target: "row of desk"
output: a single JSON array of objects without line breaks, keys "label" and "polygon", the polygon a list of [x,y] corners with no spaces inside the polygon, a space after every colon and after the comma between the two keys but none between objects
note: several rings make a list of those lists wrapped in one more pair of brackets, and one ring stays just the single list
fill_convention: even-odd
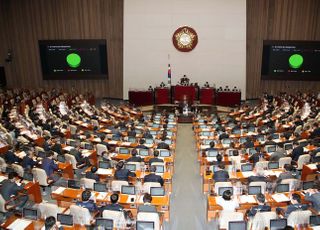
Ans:
[{"label": "row of desk", "polygon": [[170,88],[162,88],[158,87],[153,90],[149,90],[143,91],[144,90],[137,91],[131,90],[128,92],[129,96],[129,103],[138,106],[143,106],[157,104],[157,105],[164,104],[168,104],[177,102],[181,102],[187,100],[191,104],[198,100],[200,104],[207,104],[225,106],[232,106],[240,105],[241,99],[241,92],[237,91],[236,92],[228,91],[216,91],[215,88],[200,88],[193,86],[183,86],[177,85]]}]

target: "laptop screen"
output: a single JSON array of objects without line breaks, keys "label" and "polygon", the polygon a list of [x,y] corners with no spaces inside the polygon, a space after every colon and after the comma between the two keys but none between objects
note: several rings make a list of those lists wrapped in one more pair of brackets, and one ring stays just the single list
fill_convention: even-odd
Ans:
[{"label": "laptop screen", "polygon": [[249,186],[248,189],[248,195],[256,195],[260,193],[261,193],[261,186]]},{"label": "laptop screen", "polygon": [[160,157],[169,157],[170,155],[170,151],[168,150],[160,150]]},{"label": "laptop screen", "polygon": [[150,221],[137,221],[136,224],[136,230],[154,230],[154,222]]},{"label": "laptop screen", "polygon": [[139,155],[142,156],[148,156],[149,154],[149,150],[147,149],[139,149]]},{"label": "laptop screen", "polygon": [[121,188],[121,192],[122,194],[135,195],[135,186],[130,186],[122,185]]},{"label": "laptop screen", "polygon": [[279,162],[269,162],[268,165],[268,169],[278,169],[279,167]]},{"label": "laptop screen", "polygon": [[80,187],[80,181],[78,180],[68,180],[68,188],[79,189],[80,189],[81,185]]},{"label": "laptop screen", "polygon": [[303,182],[303,190],[312,189],[314,184],[314,181],[307,181]]},{"label": "laptop screen", "polygon": [[136,138],[134,137],[128,137],[128,142],[135,143],[136,142]]},{"label": "laptop screen", "polygon": [[253,164],[242,164],[241,167],[241,171],[244,172],[252,171],[253,169]]},{"label": "laptop screen", "polygon": [[88,143],[85,143],[85,147],[84,145],[85,149],[89,150],[93,150],[93,145]]},{"label": "laptop screen", "polygon": [[102,226],[102,229],[108,230],[112,230],[113,228],[113,220],[111,219],[100,218],[96,218],[96,222],[95,225],[99,230]]},{"label": "laptop screen", "polygon": [[166,139],[165,142],[166,144],[171,145],[172,144],[172,140],[168,139]]},{"label": "laptop screen", "polygon": [[249,148],[249,154],[252,155],[256,153],[257,153],[256,149],[254,148]]},{"label": "laptop screen", "polygon": [[163,196],[165,195],[165,191],[163,187],[152,187],[151,186],[150,191],[151,196]]},{"label": "laptop screen", "polygon": [[225,191],[230,190],[233,195],[233,187],[219,187],[218,191],[218,195],[221,196],[222,196]]},{"label": "laptop screen", "polygon": [[23,211],[23,217],[27,219],[33,220],[37,220],[38,218],[38,214],[37,209],[28,208],[24,208]]},{"label": "laptop screen", "polygon": [[216,157],[218,154],[219,153],[218,150],[210,150],[207,152],[207,156],[210,157]]},{"label": "laptop screen", "polygon": [[283,229],[287,226],[287,219],[271,219],[270,222],[270,230],[274,230]]},{"label": "laptop screen", "polygon": [[266,147],[266,151],[269,153],[275,152],[276,151],[276,147],[277,146],[274,145]]},{"label": "laptop screen", "polygon": [[285,150],[289,150],[293,149],[293,144],[291,143],[286,143],[285,145],[284,143],[284,148]]},{"label": "laptop screen", "polygon": [[94,183],[94,191],[101,192],[107,192],[107,189],[106,184],[100,183]]},{"label": "laptop screen", "polygon": [[223,139],[222,142],[222,144],[230,144],[231,143],[231,139],[227,138],[228,139]]},{"label": "laptop screen", "polygon": [[57,216],[57,222],[58,220],[61,224],[62,225],[73,226],[73,216],[71,215],[64,214],[58,213]]},{"label": "laptop screen", "polygon": [[244,221],[230,221],[229,224],[229,228],[227,229],[232,230],[247,230],[247,223]]},{"label": "laptop screen", "polygon": [[111,166],[110,162],[100,161],[99,162],[99,168],[107,169],[111,168]]},{"label": "laptop screen", "polygon": [[260,142],[263,142],[265,139],[266,138],[262,135],[258,135],[256,139]]},{"label": "laptop screen", "polygon": [[320,224],[320,216],[318,215],[311,215],[310,218],[310,225],[313,226],[319,226]]},{"label": "laptop screen", "polygon": [[155,165],[156,167],[156,173],[164,173],[164,166],[162,165]]},{"label": "laptop screen", "polygon": [[150,133],[152,135],[157,135],[157,131],[153,130],[151,130]]},{"label": "laptop screen", "polygon": [[77,147],[78,143],[75,141],[71,141],[70,140],[69,145],[73,147]]},{"label": "laptop screen", "polygon": [[127,163],[129,164],[125,164],[125,169],[128,169],[130,171],[136,171],[136,165],[135,164],[131,164]]},{"label": "laptop screen", "polygon": [[29,181],[33,181],[33,174],[29,172],[27,172],[25,171],[23,175],[23,179]]},{"label": "laptop screen", "polygon": [[241,137],[239,140],[240,143],[242,144],[246,142],[246,137]]},{"label": "laptop screen", "polygon": [[276,190],[278,193],[289,192],[289,184],[279,184],[278,186],[277,184]]},{"label": "laptop screen", "polygon": [[154,140],[150,138],[146,138],[148,139],[145,139],[145,143],[148,144],[153,144],[154,142]]},{"label": "laptop screen", "polygon": [[128,148],[119,148],[119,153],[122,154],[129,154],[130,152]]},{"label": "laptop screen", "polygon": [[272,135],[272,139],[279,139],[280,138],[280,134],[276,133],[275,133],[273,134]]},{"label": "laptop screen", "polygon": [[201,136],[210,136],[210,132],[208,131],[203,131],[202,133],[201,131]]}]

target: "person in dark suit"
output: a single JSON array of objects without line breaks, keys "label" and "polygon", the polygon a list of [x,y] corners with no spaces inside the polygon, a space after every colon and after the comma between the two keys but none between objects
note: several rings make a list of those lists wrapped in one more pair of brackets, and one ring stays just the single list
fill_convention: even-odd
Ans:
[{"label": "person in dark suit", "polygon": [[127,158],[127,162],[141,162],[142,160],[143,159],[139,156],[137,156],[137,151],[136,149],[132,149],[131,154],[132,155],[128,160]]},{"label": "person in dark suit", "polygon": [[21,159],[15,155],[13,151],[12,152],[12,148],[11,150],[7,151],[4,156],[4,158],[7,164],[12,164],[16,162],[19,162],[17,163],[21,162]]},{"label": "person in dark suit", "polygon": [[97,171],[97,167],[93,166],[92,166],[89,172],[86,172],[85,177],[89,179],[93,179],[97,181],[98,183],[100,179],[99,177],[96,173]]},{"label": "person in dark suit", "polygon": [[293,170],[293,166],[289,164],[285,164],[284,167],[285,171],[281,173],[280,174],[277,179],[276,182],[278,184],[280,184],[282,180],[287,179],[294,179],[295,177]]},{"label": "person in dark suit", "polygon": [[298,142],[294,142],[294,149],[292,151],[292,156],[291,156],[293,161],[298,161],[299,157],[304,154],[304,151],[302,146],[300,146],[300,145]]},{"label": "person in dark suit", "polygon": [[253,148],[254,147],[254,143],[252,139],[253,138],[248,137],[247,136],[246,141],[247,142],[243,143],[244,148],[247,148],[245,149],[249,148]]},{"label": "person in dark suit", "polygon": [[313,126],[313,130],[310,134],[309,138],[313,139],[314,138],[320,137],[320,128],[318,123],[314,123]]},{"label": "person in dark suit", "polygon": [[62,147],[60,141],[60,139],[58,138],[56,138],[55,143],[52,145],[51,150],[59,154],[59,155],[63,154]]},{"label": "person in dark suit", "polygon": [[26,155],[22,160],[21,164],[22,166],[25,170],[29,170],[33,168],[33,167],[37,165],[37,162],[33,160],[34,154],[32,151],[28,151]]},{"label": "person in dark suit", "polygon": [[229,177],[229,173],[225,170],[225,165],[222,163],[218,165],[218,170],[213,174],[213,178],[215,182],[223,182],[228,181]]},{"label": "person in dark suit", "polygon": [[82,165],[90,165],[89,159],[87,157],[83,157],[81,153],[78,149],[74,148],[70,150],[69,154],[74,156],[77,162],[77,165],[81,166]]},{"label": "person in dark suit", "polygon": [[164,162],[163,159],[158,158],[159,154],[159,151],[157,150],[155,150],[153,154],[155,156],[149,160],[149,164],[152,165],[152,163],[157,162],[161,162],[159,163]]},{"label": "person in dark suit", "polygon": [[213,141],[212,140],[209,144],[210,147],[205,149],[207,151],[213,151],[218,149],[216,148],[215,147],[215,142]]},{"label": "person in dark suit", "polygon": [[94,212],[98,210],[98,208],[96,204],[95,205],[94,201],[90,200],[91,195],[91,191],[87,190],[86,190],[82,192],[82,197],[81,195],[82,201],[79,201],[75,204],[81,207],[86,208],[91,212]]},{"label": "person in dark suit", "polygon": [[152,200],[152,196],[148,193],[145,193],[143,197],[143,203],[144,203],[143,205],[139,205],[138,208],[138,212],[153,212],[157,213],[157,210],[155,206],[151,204]]},{"label": "person in dark suit", "polygon": [[256,195],[256,199],[258,204],[257,206],[250,207],[252,208],[248,211],[247,215],[250,217],[254,217],[257,212],[264,212],[271,211],[271,207],[270,206],[265,204],[265,196],[262,194],[260,193]]},{"label": "person in dark suit", "polygon": [[152,139],[153,137],[149,130],[148,129],[144,132],[143,137],[143,138],[148,139]]},{"label": "person in dark suit", "polygon": [[111,204],[106,204],[108,205],[103,206],[100,208],[100,212],[103,213],[104,210],[121,211],[123,211],[123,207],[119,204],[118,203],[119,195],[115,193],[110,196],[110,198]]},{"label": "person in dark suit", "polygon": [[10,172],[7,179],[3,181],[2,180],[2,185],[0,188],[0,193],[5,201],[8,201],[13,198],[11,197],[13,196],[17,198],[13,202],[15,203],[13,204],[17,206],[17,209],[22,209],[25,205],[28,200],[28,196],[26,195],[19,195],[18,197],[18,193],[24,190],[23,186],[17,184],[16,181],[17,180],[19,179],[17,173],[15,172]]},{"label": "person in dark suit", "polygon": [[116,170],[114,176],[116,180],[121,180],[128,181],[128,177],[131,176],[129,177],[134,177],[137,175],[133,172],[131,172],[127,169],[122,168],[124,167],[124,163],[125,162],[121,161],[116,165]]},{"label": "person in dark suit", "polygon": [[54,155],[52,151],[50,151],[47,153],[47,157],[43,159],[42,164],[42,169],[44,169],[46,173],[49,178],[55,181],[59,180],[58,179],[54,174],[54,171],[58,170],[58,165],[54,162],[53,158],[53,154]]},{"label": "person in dark suit", "polygon": [[145,140],[144,139],[140,139],[139,141],[139,145],[135,148],[140,149],[150,149],[148,147],[143,144],[145,144]]},{"label": "person in dark suit", "polygon": [[265,141],[264,145],[276,145],[277,143],[273,140],[271,135],[270,134],[267,138],[267,141]]},{"label": "person in dark suit", "polygon": [[308,205],[306,204],[302,204],[301,201],[301,196],[299,194],[295,193],[293,193],[290,200],[291,202],[291,204],[287,206],[287,210],[284,212],[285,211],[281,208],[277,208],[276,210],[278,214],[282,214],[286,219],[293,211],[302,210],[306,210],[308,209]]},{"label": "person in dark suit", "polygon": [[156,166],[150,166],[150,174],[146,175],[144,178],[144,182],[156,182],[160,183],[161,186],[163,186],[164,182],[163,178],[160,176],[155,174],[156,170]]},{"label": "person in dark suit", "polygon": [[[310,201],[312,203],[312,207],[317,211],[319,212],[320,210],[320,193],[318,189],[308,189],[306,195],[305,194],[305,199],[306,201]],[[313,188],[315,188],[314,186]]]},{"label": "person in dark suit", "polygon": [[158,149],[165,149],[169,150],[170,148],[170,146],[166,143],[165,142],[166,138],[164,135],[161,139],[161,142],[158,143],[157,148]]},{"label": "person in dark suit", "polygon": [[46,136],[45,135],[45,140],[43,144],[43,149],[46,151],[50,151],[51,149],[51,142],[50,137]]}]

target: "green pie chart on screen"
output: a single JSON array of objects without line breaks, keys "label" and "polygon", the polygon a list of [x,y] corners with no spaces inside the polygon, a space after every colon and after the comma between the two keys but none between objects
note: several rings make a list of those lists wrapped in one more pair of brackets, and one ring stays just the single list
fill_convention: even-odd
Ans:
[{"label": "green pie chart on screen", "polygon": [[302,55],[298,54],[295,54],[291,55],[289,59],[289,63],[290,67],[296,69],[300,68],[303,63],[304,59],[303,59]]},{"label": "green pie chart on screen", "polygon": [[74,53],[70,53],[72,54],[68,54],[66,58],[66,60],[69,66],[73,68],[75,68],[79,67],[81,62],[81,58],[78,54]]}]

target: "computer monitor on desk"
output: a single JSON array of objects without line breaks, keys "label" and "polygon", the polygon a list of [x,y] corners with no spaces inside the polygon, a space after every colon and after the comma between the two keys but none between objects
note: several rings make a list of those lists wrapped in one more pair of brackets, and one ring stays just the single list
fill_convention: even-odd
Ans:
[{"label": "computer monitor on desk", "polygon": [[150,195],[153,196],[165,196],[165,191],[163,187],[151,187],[150,190]]},{"label": "computer monitor on desk", "polygon": [[149,156],[149,150],[147,149],[139,149],[138,151],[139,155],[143,157],[148,156]]},{"label": "computer monitor on desk", "polygon": [[38,213],[37,209],[29,208],[24,208],[23,211],[23,216],[25,219],[36,220],[38,219]]},{"label": "computer monitor on desk", "polygon": [[269,145],[271,146],[266,146],[266,152],[268,153],[272,153],[276,151],[276,145]]},{"label": "computer monitor on desk", "polygon": [[99,161],[99,165],[98,163],[99,168],[107,169],[111,168],[111,163],[106,161]]},{"label": "computer monitor on desk", "polygon": [[136,166],[137,165],[128,163],[126,164],[125,165],[125,169],[127,169],[132,172],[136,171]]},{"label": "computer monitor on desk", "polygon": [[287,219],[271,219],[270,222],[270,230],[274,230],[283,229],[287,226]]},{"label": "computer monitor on desk", "polygon": [[80,181],[78,180],[70,180],[69,178],[68,183],[68,188],[76,189],[80,189],[81,185],[80,187]]},{"label": "computer monitor on desk", "polygon": [[170,157],[171,154],[169,150],[165,149],[161,149],[160,152],[160,157]]},{"label": "computer monitor on desk", "polygon": [[162,165],[155,165],[156,169],[156,172],[154,173],[164,173],[164,166]]},{"label": "computer monitor on desk", "polygon": [[231,230],[247,230],[247,225],[246,221],[231,221],[230,220],[228,229]]},{"label": "computer monitor on desk", "polygon": [[61,225],[72,226],[73,226],[73,215],[70,215],[58,213],[57,216],[57,221],[59,221]]},{"label": "computer monitor on desk", "polygon": [[113,221],[112,219],[100,218],[96,218],[96,221],[95,226],[97,229],[112,230],[113,228]]},{"label": "computer monitor on desk", "polygon": [[137,221],[136,224],[136,230],[154,230],[155,226],[154,227],[154,222],[150,221]]},{"label": "computer monitor on desk", "polygon": [[268,169],[278,169],[279,167],[279,162],[268,162]]},{"label": "computer monitor on desk", "polygon": [[122,185],[121,188],[121,193],[124,194],[131,195],[135,195],[135,186],[130,186]]},{"label": "computer monitor on desk", "polygon": [[119,148],[119,154],[129,154],[130,152],[128,148]]},{"label": "computer monitor on desk", "polygon": [[219,153],[218,150],[208,150],[207,153],[207,157],[216,157],[218,154]]},{"label": "computer monitor on desk", "polygon": [[289,192],[289,184],[278,184],[276,188],[276,192],[280,193]]},{"label": "computer monitor on desk", "polygon": [[102,183],[94,183],[94,191],[101,192],[107,192],[107,188],[106,184]]},{"label": "computer monitor on desk", "polygon": [[241,167],[241,171],[244,172],[252,171],[253,169],[253,164],[247,163],[249,164],[242,164]]},{"label": "computer monitor on desk", "polygon": [[318,215],[312,215],[308,218],[310,218],[310,222],[309,220],[310,223],[310,226],[320,226],[320,216]]},{"label": "computer monitor on desk", "polygon": [[248,195],[256,195],[261,193],[261,186],[249,186],[248,189]]},{"label": "computer monitor on desk", "polygon": [[314,181],[304,181],[303,184],[303,190],[305,190],[313,188],[314,184]]}]

